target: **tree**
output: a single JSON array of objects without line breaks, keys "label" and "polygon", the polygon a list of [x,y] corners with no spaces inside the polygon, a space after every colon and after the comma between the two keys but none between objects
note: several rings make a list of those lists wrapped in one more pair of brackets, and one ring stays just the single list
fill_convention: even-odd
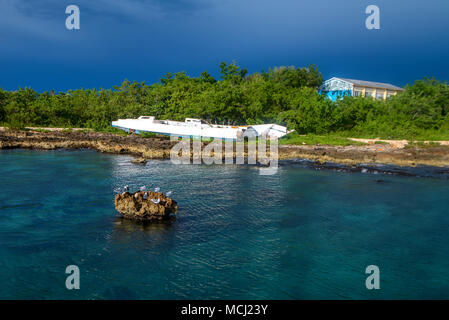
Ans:
[{"label": "tree", "polygon": [[241,67],[236,65],[236,61],[230,64],[225,63],[227,62],[221,62],[219,66],[221,75],[222,75],[222,79],[225,81],[229,81],[234,83],[238,83],[239,82],[245,78],[248,72],[247,68],[241,69]]},{"label": "tree", "polygon": [[5,118],[5,106],[7,103],[8,96],[8,92],[3,90],[0,87],[0,123],[4,122]]},{"label": "tree", "polygon": [[209,74],[207,70],[203,72],[202,72],[200,77],[201,81],[212,84],[216,83],[216,80]]},{"label": "tree", "polygon": [[318,94],[315,89],[306,87],[299,89],[297,93],[290,102],[290,108],[282,113],[281,116],[286,120],[290,127],[294,127],[299,134],[313,133],[320,134],[329,132],[336,129],[338,124],[338,119],[336,105],[326,98]]},{"label": "tree", "polygon": [[297,69],[293,66],[287,67],[283,66],[274,68],[269,70],[269,72],[265,74],[266,78],[272,81],[278,82],[288,87],[297,88],[305,87],[318,88],[322,84],[323,80],[322,74],[318,70],[314,65],[310,65],[309,67],[305,68]]}]

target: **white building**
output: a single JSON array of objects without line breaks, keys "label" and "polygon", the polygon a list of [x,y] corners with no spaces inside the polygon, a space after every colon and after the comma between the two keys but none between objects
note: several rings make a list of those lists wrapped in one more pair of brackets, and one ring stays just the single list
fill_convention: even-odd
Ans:
[{"label": "white building", "polygon": [[350,79],[333,77],[323,83],[319,90],[322,93],[327,95],[332,101],[336,101],[337,99],[345,96],[366,97],[370,97],[374,99],[381,99],[385,100],[394,95],[404,90],[400,87],[391,84],[367,81]]}]

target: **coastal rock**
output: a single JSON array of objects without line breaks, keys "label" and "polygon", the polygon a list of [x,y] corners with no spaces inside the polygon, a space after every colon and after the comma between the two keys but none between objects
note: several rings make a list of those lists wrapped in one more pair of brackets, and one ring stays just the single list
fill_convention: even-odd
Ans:
[{"label": "coastal rock", "polygon": [[115,197],[115,208],[124,218],[142,221],[158,221],[170,219],[171,214],[176,214],[178,207],[177,202],[167,197],[163,193],[148,191],[139,191],[134,193],[125,192],[121,194],[117,194]]},{"label": "coastal rock", "polygon": [[51,131],[47,132],[31,131],[22,131],[4,129],[0,131],[1,149],[11,149],[18,148],[48,150],[64,148],[65,149],[83,149],[87,148],[97,150],[101,152],[117,154],[127,154],[148,159],[170,159],[170,149],[177,143],[166,139],[165,137],[146,138],[130,135],[124,136],[108,133],[75,130],[71,132],[61,131]]},{"label": "coastal rock", "polygon": [[147,161],[145,158],[135,158],[131,160],[131,163],[135,164],[139,164],[144,165],[148,162]]}]

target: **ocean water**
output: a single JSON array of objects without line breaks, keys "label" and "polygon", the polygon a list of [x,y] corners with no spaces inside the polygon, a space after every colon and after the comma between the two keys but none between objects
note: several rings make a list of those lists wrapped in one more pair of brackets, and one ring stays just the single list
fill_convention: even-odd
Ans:
[{"label": "ocean water", "polygon": [[[108,155],[86,150],[72,151],[63,150],[49,151],[3,150],[0,154],[0,299],[412,299],[449,298],[449,184],[447,179],[409,177],[364,173],[351,173],[283,165],[275,176],[262,176],[254,166],[220,165],[174,165],[167,161],[151,161],[145,166],[131,165],[129,156]],[[173,198],[180,204],[177,220],[165,224],[143,225],[121,219],[113,207],[114,189],[127,184],[134,189],[142,185],[174,191]],[[66,290],[67,265],[77,265],[81,271],[80,290]],[[380,290],[367,290],[365,268],[376,264],[380,270]]]}]

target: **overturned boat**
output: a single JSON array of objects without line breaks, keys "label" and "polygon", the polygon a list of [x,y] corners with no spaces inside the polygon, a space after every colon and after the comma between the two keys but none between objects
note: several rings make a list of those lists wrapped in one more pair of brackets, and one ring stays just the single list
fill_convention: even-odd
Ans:
[{"label": "overturned boat", "polygon": [[275,124],[268,124],[244,126],[214,125],[199,119],[190,118],[186,118],[184,122],[168,120],[156,120],[154,116],[141,116],[137,119],[121,119],[112,122],[112,126],[125,131],[138,133],[143,132],[150,132],[158,134],[180,136],[201,137],[231,139],[241,139],[242,137],[249,136],[265,137],[269,139],[276,139],[284,136],[291,132],[286,127]]}]

